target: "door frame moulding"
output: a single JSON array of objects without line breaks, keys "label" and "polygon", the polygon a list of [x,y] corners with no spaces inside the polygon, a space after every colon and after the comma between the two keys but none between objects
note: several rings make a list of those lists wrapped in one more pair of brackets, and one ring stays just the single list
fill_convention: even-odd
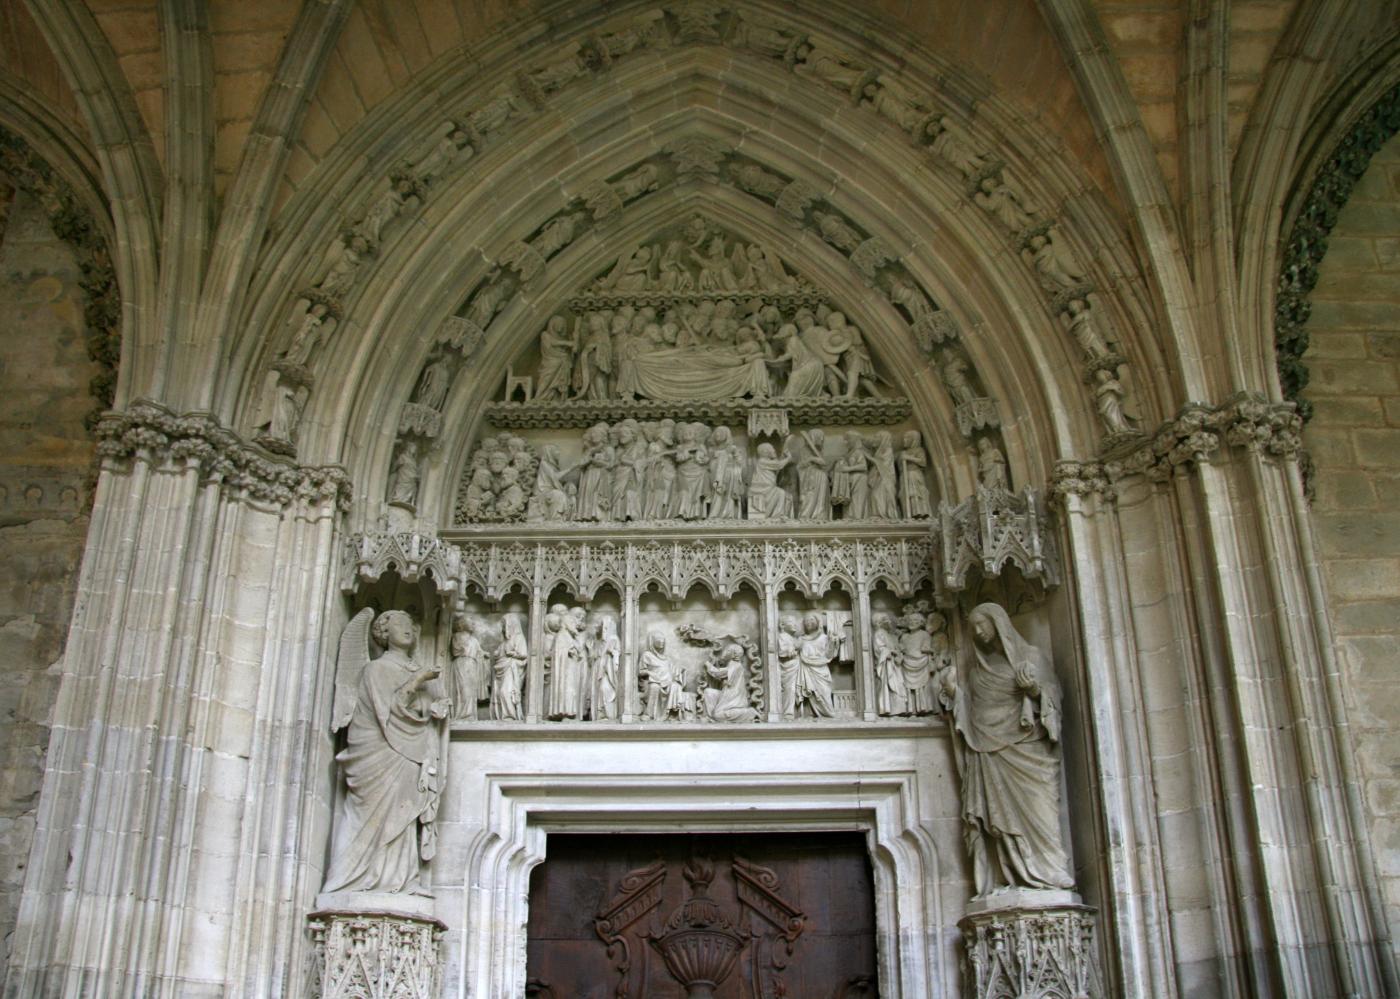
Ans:
[{"label": "door frame moulding", "polygon": [[469,846],[458,952],[449,959],[460,995],[524,995],[530,871],[545,859],[549,833],[732,833],[858,831],[866,836],[873,874],[880,994],[888,999],[913,999],[940,994],[953,985],[943,959],[944,937],[952,928],[943,918],[938,890],[939,863],[932,836],[919,820],[914,771],[782,774],[771,773],[632,775],[543,774],[486,776],[485,827]]}]

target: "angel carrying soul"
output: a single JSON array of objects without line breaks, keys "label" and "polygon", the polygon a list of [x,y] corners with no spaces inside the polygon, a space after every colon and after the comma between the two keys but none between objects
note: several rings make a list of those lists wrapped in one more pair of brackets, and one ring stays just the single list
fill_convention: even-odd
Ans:
[{"label": "angel carrying soul", "polygon": [[[342,637],[338,658],[333,732],[347,728],[346,746],[336,755],[346,782],[346,793],[333,838],[331,862],[324,890],[430,894],[421,879],[424,864],[433,858],[436,846],[435,820],[442,790],[442,763],[450,701],[443,696],[437,667],[419,665],[411,658],[417,642],[417,628],[407,612],[393,610],[377,615],[368,607],[352,618]],[[371,659],[370,638],[385,652]]]}]

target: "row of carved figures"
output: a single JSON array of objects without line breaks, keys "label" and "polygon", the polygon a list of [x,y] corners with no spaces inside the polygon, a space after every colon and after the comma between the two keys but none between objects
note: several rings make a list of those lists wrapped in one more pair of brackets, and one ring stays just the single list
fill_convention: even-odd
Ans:
[{"label": "row of carved figures", "polygon": [[[772,443],[759,443],[751,460],[728,427],[667,420],[639,422],[628,418],[613,425],[599,423],[584,432],[580,460],[567,464],[553,443],[541,447],[538,459],[524,439],[506,432],[486,439],[473,454],[459,511],[467,523],[520,520],[543,523],[567,521],[601,522],[681,520],[833,520],[889,520],[930,518],[933,510],[927,480],[928,454],[917,431],[904,431],[897,445],[893,433],[882,430],[869,439],[852,430],[843,434],[844,452],[829,458],[825,432],[818,427],[787,436],[781,454]],[[988,478],[1004,474],[1004,466],[982,457]]]},{"label": "row of carved figures", "polygon": [[660,313],[651,305],[592,310],[570,322],[564,315],[552,316],[539,337],[540,361],[534,383],[533,401],[661,399],[796,398],[878,396],[885,381],[876,374],[863,334],[845,315],[826,306],[796,308],[788,322],[779,306],[755,301],[742,305],[728,298],[681,303]]},{"label": "row of carved figures", "polygon": [[[691,644],[708,647],[708,656],[694,675],[668,652],[668,629],[656,625],[648,629],[637,657],[637,683],[644,721],[752,722],[760,718],[762,682],[758,646],[746,635],[712,635],[703,629],[682,624],[674,634]],[[543,619],[545,691],[543,715],[549,720],[618,721],[622,713],[619,670],[624,648],[615,614],[560,603],[550,606]],[[492,721],[524,720],[523,693],[529,651],[521,616],[506,614],[498,627],[461,614],[455,618],[446,690],[454,719],[476,719],[478,705],[487,704]],[[921,602],[906,606],[900,614],[880,613],[872,620],[872,658],[877,684],[876,713],[886,717],[930,714],[939,710],[938,682],[952,660],[943,617]],[[831,667],[833,662],[854,657],[847,616],[844,627],[827,612],[785,613],[778,618],[775,656],[778,668],[777,713],[783,720],[834,718],[837,714]],[[483,636],[495,643],[489,652]]]},{"label": "row of carved figures", "polygon": [[[884,657],[888,691],[882,696],[889,712],[945,712],[954,738],[976,891],[979,895],[1009,887],[1072,888],[1061,832],[1060,779],[1061,693],[1051,660],[1017,631],[1003,607],[984,602],[967,616],[973,647],[962,670],[929,615],[907,607],[897,628],[887,616],[875,629]],[[454,637],[452,675],[444,685],[440,667],[416,663],[417,626],[407,613],[393,609],[376,616],[368,608],[351,620],[340,644],[332,728],[347,730],[345,748],[338,755],[347,788],[335,830],[326,890],[421,892],[423,863],[434,856],[445,726],[457,700],[473,704],[479,696],[485,656],[469,622]],[[636,667],[648,719],[679,718],[688,709],[722,722],[756,717],[749,672],[757,666],[752,644],[743,637],[680,628],[683,640],[711,647],[694,686],[679,679],[663,630],[652,629]],[[556,629],[549,649],[552,717],[607,717],[617,714],[617,666],[622,655],[615,618],[597,614],[591,628],[582,609],[558,605],[549,609]],[[781,619],[777,654],[781,683],[779,699],[784,717],[831,715],[831,664],[840,645],[817,611]],[[490,663],[492,718],[520,718],[521,678],[529,656],[521,618],[510,613],[502,620],[500,642]],[[373,659],[370,637],[383,653]]]}]

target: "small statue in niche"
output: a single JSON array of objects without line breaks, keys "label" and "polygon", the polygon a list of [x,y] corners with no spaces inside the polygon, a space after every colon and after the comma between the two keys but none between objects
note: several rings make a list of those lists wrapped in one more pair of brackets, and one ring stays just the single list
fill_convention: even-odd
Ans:
[{"label": "small statue in niche", "polygon": [[323,266],[323,276],[313,287],[321,301],[338,301],[352,289],[358,271],[365,258],[372,253],[371,244],[362,235],[351,233],[342,236],[333,243],[326,256]]},{"label": "small statue in niche", "polygon": [[846,435],[846,453],[837,460],[832,469],[831,499],[833,506],[841,508],[844,519],[863,519],[869,516],[870,503],[869,474],[869,457],[864,439],[856,431],[849,431]]},{"label": "small statue in niche", "polygon": [[808,76],[825,83],[855,98],[859,95],[860,88],[870,77],[871,72],[854,65],[848,56],[833,49],[821,48],[811,41],[804,41],[796,46],[793,56],[793,71],[804,76]]},{"label": "small statue in niche", "polygon": [[477,291],[469,304],[466,317],[481,330],[486,330],[493,318],[505,305],[516,289],[515,279],[509,275],[503,275],[498,269],[492,271],[487,278],[487,283]]},{"label": "small statue in niche", "polygon": [[787,185],[789,181],[754,164],[745,164],[734,169],[734,178],[739,186],[750,193],[774,201]]},{"label": "small statue in niche", "polygon": [[731,429],[721,425],[711,433],[709,448],[711,459],[711,495],[709,513],[710,519],[741,519],[744,511],[745,479],[744,458],[738,446],[733,442]]},{"label": "small statue in niche", "polygon": [[1026,202],[1024,196],[1003,178],[988,176],[981,180],[974,199],[982,208],[997,218],[1010,230],[1018,232],[1032,225],[1034,208]]},{"label": "small statue in niche", "polygon": [[420,476],[418,448],[417,441],[411,438],[402,441],[394,460],[389,489],[389,503],[411,508],[415,508]]},{"label": "small statue in niche", "polygon": [[575,360],[575,355],[579,348],[579,330],[577,322],[570,333],[565,316],[555,315],[548,320],[539,340],[540,362],[538,370],[534,397],[537,401],[562,400],[568,397]]},{"label": "small statue in niche", "polygon": [[435,410],[441,410],[450,386],[450,379],[446,357],[439,357],[431,362],[423,369],[413,398],[416,404]]},{"label": "small statue in niche", "polygon": [[1139,432],[1137,426],[1126,415],[1123,404],[1124,389],[1121,383],[1112,372],[1104,368],[1099,368],[1094,371],[1094,384],[1093,388],[1097,406],[1106,430],[1110,434],[1133,434]]},{"label": "small statue in niche", "polygon": [[616,721],[619,716],[618,691],[618,672],[621,649],[616,617],[610,614],[599,614],[593,622],[593,631],[588,644],[588,659],[590,666],[591,687],[589,717],[594,720],[605,721]]},{"label": "small statue in niche", "polygon": [[903,434],[902,445],[899,455],[899,473],[901,506],[905,517],[909,519],[924,519],[932,517],[932,504],[925,473],[929,458],[918,431],[910,430]]},{"label": "small statue in niche", "polygon": [[989,164],[985,156],[977,152],[970,137],[946,114],[935,115],[925,126],[925,133],[932,138],[930,149],[969,179],[988,168]]},{"label": "small statue in niche", "polygon": [[1084,286],[1085,278],[1065,252],[1045,233],[1036,233],[1027,240],[1025,251],[1045,291],[1055,294]]},{"label": "small statue in niche", "polygon": [[930,113],[918,105],[916,99],[896,88],[892,81],[882,77],[879,81],[866,84],[862,91],[861,105],[870,107],[905,131],[917,137]]},{"label": "small statue in niche", "polygon": [[938,710],[938,693],[932,680],[936,669],[943,662],[936,654],[941,646],[935,639],[935,633],[943,627],[942,615],[928,612],[927,604],[921,602],[906,608],[901,621],[900,648],[907,702],[906,707],[907,713],[918,715],[932,713]]},{"label": "small statue in niche", "polygon": [[548,258],[572,242],[585,218],[582,211],[564,214],[550,222],[530,245],[541,257]]},{"label": "small statue in niche", "polygon": [[778,456],[773,445],[767,442],[758,445],[751,475],[748,493],[748,519],[753,520],[789,519],[792,515],[791,497],[778,481],[778,474],[793,460],[789,454]]},{"label": "small statue in niche", "polygon": [[975,641],[975,662],[964,686],[951,664],[941,670],[938,680],[942,704],[951,713],[953,730],[963,749],[957,756],[962,786],[962,814],[972,858],[975,888],[979,897],[1006,888],[1069,889],[1073,887],[1060,825],[1060,687],[1048,656],[1021,636],[1002,607],[988,602],[974,608],[968,618]]},{"label": "small statue in niche", "polygon": [[644,698],[643,718],[661,722],[680,712],[684,691],[684,672],[675,667],[666,653],[666,638],[660,630],[652,630],[648,636],[647,647],[639,659],[638,670],[639,681],[643,684]]},{"label": "small statue in niche", "polygon": [[801,671],[798,639],[799,623],[795,615],[785,614],[779,618],[776,656],[778,663],[780,685],[779,710],[782,720],[792,720],[796,717],[798,689]]},{"label": "small statue in niche", "polygon": [[789,439],[786,449],[790,453],[797,444],[798,518],[804,521],[829,521],[833,515],[830,494],[830,468],[824,453],[825,435],[821,429],[813,428],[800,433]]},{"label": "small statue in niche", "polygon": [[448,686],[449,697],[453,703],[453,720],[475,719],[478,702],[488,690],[488,673],[484,649],[476,633],[476,625],[467,615],[455,615],[451,643],[452,660]]},{"label": "small statue in niche", "polygon": [[876,519],[895,520],[899,519],[898,496],[898,486],[896,476],[896,461],[891,433],[882,430],[875,437],[875,448],[870,458],[868,479],[869,497],[869,516]]},{"label": "small statue in niche", "polygon": [[[353,618],[342,636],[337,668],[333,731],[348,727],[345,748],[337,754],[347,789],[332,845],[331,861],[324,890],[429,894],[422,882],[422,866],[436,854],[435,822],[441,791],[440,753],[451,705],[438,688],[439,668],[419,666],[411,657],[418,641],[415,623],[407,613],[393,609],[377,616],[367,607]],[[370,637],[385,652],[371,660]]]},{"label": "small statue in niche", "polygon": [[908,715],[908,691],[905,684],[900,636],[896,630],[892,616],[886,612],[874,615],[872,622],[872,648],[877,686],[877,712],[883,716]]},{"label": "small statue in niche", "polygon": [[316,348],[322,341],[327,340],[338,322],[325,301],[310,302],[306,299],[300,299],[298,305],[304,304],[305,311],[295,310],[289,324],[295,322],[297,326],[290,343],[283,356],[285,363],[304,367],[310,360]]},{"label": "small statue in niche", "polygon": [[887,293],[892,304],[903,307],[908,314],[912,323],[930,318],[935,311],[927,296],[914,284],[893,271],[887,271]]},{"label": "small statue in niche", "polygon": [[614,189],[622,201],[626,202],[644,193],[656,190],[659,185],[659,178],[657,168],[651,164],[645,164],[614,182]]},{"label": "small statue in niche", "polygon": [[837,656],[838,649],[832,636],[827,631],[819,614],[809,611],[803,618],[802,631],[797,640],[797,660],[798,672],[794,697],[794,717],[801,717],[807,710],[816,718],[829,718],[834,716],[833,684],[829,665]]},{"label": "small statue in niche", "polygon": [[1007,459],[990,437],[983,436],[978,439],[977,448],[977,467],[979,483],[982,489],[1009,491],[1009,481],[1007,471]]},{"label": "small statue in niche", "polygon": [[758,717],[750,702],[747,659],[744,648],[735,642],[723,646],[713,660],[705,664],[705,674],[710,684],[703,690],[703,707],[706,717],[715,722],[752,722]]},{"label": "small statue in niche", "polygon": [[554,604],[545,617],[545,651],[549,667],[549,684],[545,716],[552,720],[562,720],[582,717],[587,675],[586,663],[582,632],[582,608],[571,609],[562,604]]},{"label": "small statue in niche", "polygon": [[1080,298],[1073,298],[1068,301],[1062,317],[1070,334],[1090,360],[1108,355],[1111,351],[1107,340],[1101,333],[1097,316],[1087,300]]},{"label": "small statue in niche", "polygon": [[502,620],[502,639],[496,650],[492,664],[492,683],[490,709],[491,719],[499,721],[523,721],[522,689],[529,652],[520,617],[514,614],[507,614]]},{"label": "small statue in niche", "polygon": [[949,351],[940,369],[940,375],[956,405],[966,405],[975,403],[980,396],[968,376],[968,363],[957,351]]},{"label": "small statue in niche", "polygon": [[355,226],[354,232],[365,239],[370,245],[378,245],[384,228],[387,224],[405,210],[412,207],[411,202],[418,202],[418,184],[412,176],[401,174],[393,177],[389,189],[376,200],[359,224]]}]

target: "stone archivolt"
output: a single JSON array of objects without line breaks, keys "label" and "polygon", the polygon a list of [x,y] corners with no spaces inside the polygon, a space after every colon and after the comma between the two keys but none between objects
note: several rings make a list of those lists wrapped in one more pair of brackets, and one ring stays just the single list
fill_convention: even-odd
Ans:
[{"label": "stone archivolt", "polygon": [[[723,44],[765,60],[771,60],[893,126],[963,181],[970,199],[1006,230],[1087,361],[1085,378],[1100,413],[1109,446],[1137,429],[1124,408],[1123,361],[1106,317],[1056,220],[1034,203],[1003,162],[981,146],[967,128],[900,77],[820,41],[778,19],[726,5],[705,7],[706,31],[695,31],[696,14],[689,8],[669,8],[621,19],[563,47],[537,66],[521,71],[444,124],[429,146],[389,176],[350,218],[304,289],[295,295],[288,326],[320,325],[322,343],[369,260],[399,221],[417,209],[446,175],[546,107],[557,92],[607,72],[616,61],[644,50],[687,44]],[[524,286],[538,280],[554,257],[591,227],[610,224],[625,208],[680,179],[724,183],[770,204],[794,225],[809,229],[847,258],[864,281],[883,290],[908,319],[917,342],[928,352],[956,343],[956,323],[934,305],[899,263],[899,252],[855,222],[808,183],[745,157],[715,138],[698,134],[671,141],[659,156],[588,184],[566,208],[496,254],[496,265],[471,295],[464,314],[447,321],[430,364],[456,353],[452,375],[485,338],[486,328]],[[309,378],[285,378],[286,356],[271,362],[264,410],[280,408],[291,416],[263,436],[294,446],[296,422],[310,386]],[[960,401],[958,422],[965,436],[998,426],[989,404],[970,407]],[[427,419],[405,420],[411,433],[432,438]]]}]

